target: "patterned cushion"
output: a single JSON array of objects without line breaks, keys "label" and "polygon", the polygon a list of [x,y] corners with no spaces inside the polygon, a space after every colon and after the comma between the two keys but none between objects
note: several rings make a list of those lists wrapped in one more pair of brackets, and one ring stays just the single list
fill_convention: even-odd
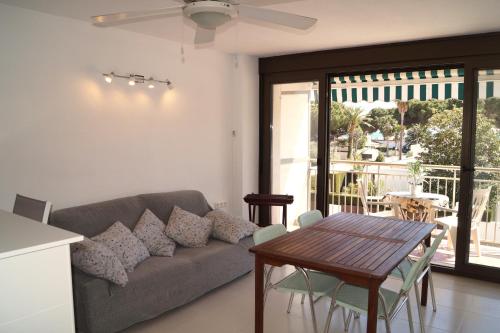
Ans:
[{"label": "patterned cushion", "polygon": [[220,210],[213,210],[205,215],[205,217],[213,221],[214,225],[212,235],[212,237],[220,240],[235,244],[239,242],[243,238],[252,235],[258,229],[257,225],[249,221],[247,221],[239,217],[234,216],[224,211]]},{"label": "patterned cushion", "polygon": [[147,248],[150,254],[154,256],[173,256],[174,251],[176,246],[175,242],[167,237],[164,232],[165,230],[165,224],[152,212],[148,209],[146,209],[134,228],[133,234],[140,240],[142,241]]},{"label": "patterned cushion", "polygon": [[205,246],[212,231],[213,223],[210,219],[200,217],[175,206],[171,214],[165,231],[167,236],[174,240],[181,245],[188,247],[201,247]]},{"label": "patterned cushion", "polygon": [[111,250],[101,243],[95,242],[85,237],[84,240],[77,243],[71,244],[71,256],[72,264],[84,272],[91,275],[108,280],[121,286],[125,286],[128,281],[128,277],[123,266],[118,258]]},{"label": "patterned cushion", "polygon": [[127,272],[132,272],[136,265],[149,257],[149,253],[145,245],[133,235],[131,231],[120,222],[116,222],[104,232],[92,238],[92,240],[102,243],[115,253]]}]

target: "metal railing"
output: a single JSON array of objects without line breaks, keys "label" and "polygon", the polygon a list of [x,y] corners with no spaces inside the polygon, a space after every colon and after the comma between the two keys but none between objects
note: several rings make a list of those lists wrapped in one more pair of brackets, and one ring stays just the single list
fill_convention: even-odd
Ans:
[{"label": "metal railing", "polygon": [[[330,166],[328,194],[329,202],[332,211],[342,211],[356,213],[362,213],[363,209],[360,196],[358,195],[357,180],[361,177],[368,177],[368,200],[379,201],[389,192],[396,191],[408,191],[408,179],[407,164],[396,162],[392,163],[382,162],[339,160],[332,160]],[[474,187],[482,187],[492,186],[488,207],[483,217],[483,229],[482,239],[500,243],[500,205],[499,201],[500,181],[500,168],[483,168],[477,167],[475,171]],[[460,178],[460,167],[452,165],[425,165],[426,175],[424,179],[424,192],[446,195],[448,199],[448,208],[455,208],[459,200]],[[309,196],[311,204],[315,203],[317,167],[309,167]],[[382,208],[374,204],[373,209],[377,211]]]}]

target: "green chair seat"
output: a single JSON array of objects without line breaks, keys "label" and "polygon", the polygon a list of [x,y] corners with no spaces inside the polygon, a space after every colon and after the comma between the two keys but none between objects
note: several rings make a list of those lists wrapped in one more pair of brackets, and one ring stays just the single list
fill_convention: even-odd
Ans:
[{"label": "green chair seat", "polygon": [[[330,296],[335,288],[337,287],[339,280],[336,278],[323,273],[312,271],[308,271],[309,278],[314,296]],[[305,278],[300,272],[296,271],[285,278],[274,285],[274,288],[280,291],[297,293],[302,294],[308,294],[308,290]]]},{"label": "green chair seat", "polygon": [[[368,289],[348,284],[346,284],[338,293],[336,299],[336,303],[341,306],[347,309],[352,310],[358,313],[367,313],[368,309]],[[399,300],[399,293],[384,288],[380,288],[380,291],[384,298],[386,303],[387,310],[391,309],[395,303]],[[384,313],[383,306],[379,297],[378,310],[378,317],[384,317]]]}]

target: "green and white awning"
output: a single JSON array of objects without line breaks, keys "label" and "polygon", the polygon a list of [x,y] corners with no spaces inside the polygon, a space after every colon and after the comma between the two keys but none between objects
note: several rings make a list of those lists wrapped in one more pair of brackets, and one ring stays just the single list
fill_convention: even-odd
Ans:
[{"label": "green and white awning", "polygon": [[500,70],[482,70],[478,72],[479,92],[479,98],[482,99],[492,97],[500,97]]},{"label": "green and white awning", "polygon": [[436,99],[443,100],[451,98],[463,100],[464,90],[464,86],[463,79],[464,73],[463,69],[446,69],[442,70],[435,70],[371,74],[347,76],[336,76],[331,79],[331,100],[337,102],[355,102],[366,101],[370,102],[379,101],[383,101],[387,102],[399,100],[404,101],[415,99],[423,101],[431,99]]}]

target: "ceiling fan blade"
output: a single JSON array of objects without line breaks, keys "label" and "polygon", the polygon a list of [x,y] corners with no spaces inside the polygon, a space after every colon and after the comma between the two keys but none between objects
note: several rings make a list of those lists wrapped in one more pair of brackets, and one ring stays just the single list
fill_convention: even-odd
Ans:
[{"label": "ceiling fan blade", "polygon": [[195,44],[204,44],[213,42],[215,39],[215,34],[216,30],[214,29],[206,29],[199,26],[198,26],[196,30],[195,39]]},{"label": "ceiling fan blade", "polygon": [[243,5],[238,5],[239,16],[268,22],[293,28],[297,29],[306,30],[313,26],[317,21],[317,19],[303,16],[269,9]]},{"label": "ceiling fan blade", "polygon": [[125,23],[128,21],[140,19],[154,18],[160,16],[182,13],[182,9],[184,8],[184,4],[176,6],[158,9],[142,11],[136,11],[116,13],[107,14],[103,15],[93,16],[92,20],[95,25],[103,26],[115,24]]}]

